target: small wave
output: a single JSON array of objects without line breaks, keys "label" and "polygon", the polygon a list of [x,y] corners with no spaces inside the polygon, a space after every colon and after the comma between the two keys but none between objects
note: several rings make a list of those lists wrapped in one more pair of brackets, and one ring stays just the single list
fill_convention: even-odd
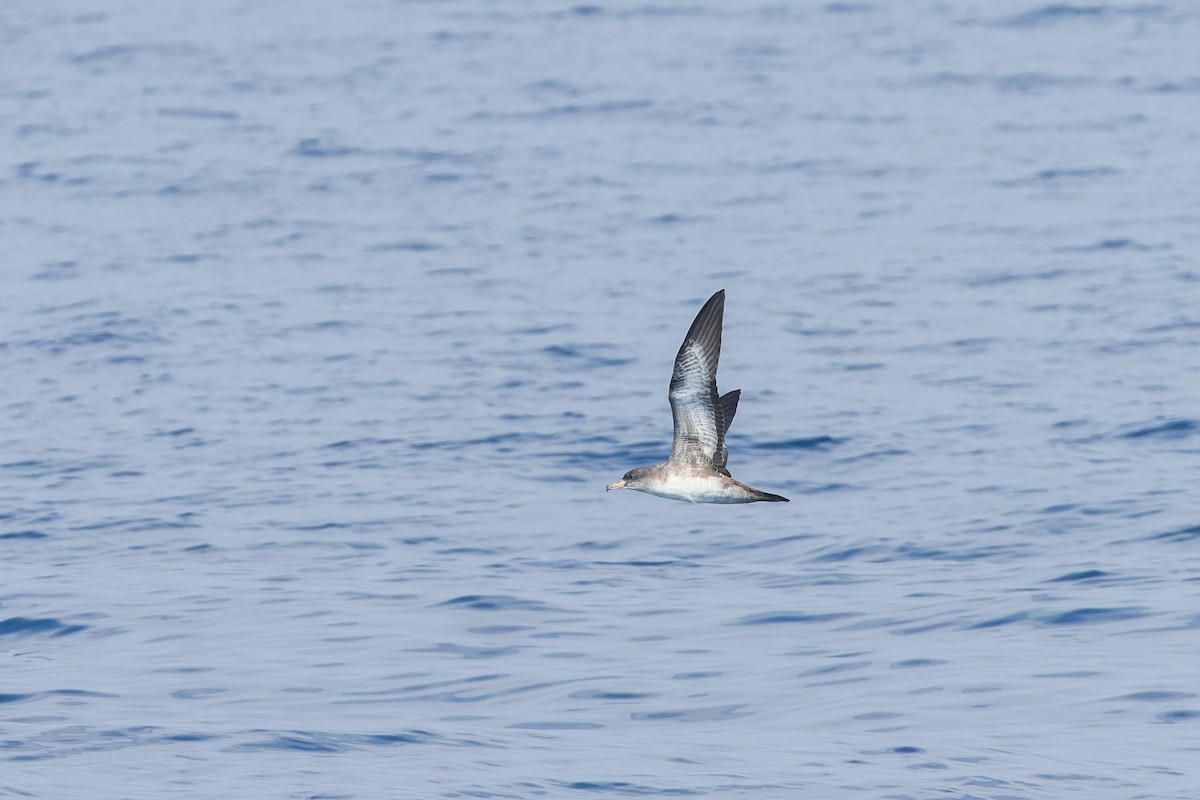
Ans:
[{"label": "small wave", "polygon": [[1107,577],[1109,574],[1101,570],[1093,569],[1069,573],[1052,579],[1047,582],[1072,582],[1086,580],[1091,580],[1103,577]]},{"label": "small wave", "polygon": [[509,724],[505,727],[511,729],[542,730],[591,730],[605,727],[598,723],[548,721],[544,722],[530,721],[532,722],[521,722]]},{"label": "small wave", "polygon": [[947,661],[942,659],[920,658],[914,658],[896,662],[889,666],[893,669],[903,669],[916,668],[930,666],[939,666],[948,663]]},{"label": "small wave", "polygon": [[460,645],[449,643],[441,643],[433,647],[412,649],[408,652],[434,653],[460,656],[465,659],[489,659],[516,654],[520,652],[520,648],[513,646],[505,646],[493,647]]},{"label": "small wave", "polygon": [[557,438],[557,434],[534,434],[515,432],[510,432],[475,438],[466,439],[417,442],[410,443],[409,448],[417,450],[428,450],[432,449],[450,451],[477,446],[509,445],[513,443],[547,441]]},{"label": "small wave", "polygon": [[1196,697],[1195,693],[1161,690],[1148,690],[1112,698],[1114,700],[1130,700],[1144,702],[1155,702],[1184,700]]},{"label": "small wave", "polygon": [[999,20],[997,24],[1014,27],[1032,27],[1067,21],[1086,20],[1098,19],[1107,13],[1107,9],[1103,6],[1074,6],[1066,4],[1053,4],[1033,9]]},{"label": "small wave", "polygon": [[565,789],[576,791],[634,796],[683,796],[700,795],[700,791],[683,788],[659,788],[622,781],[597,782],[587,781],[579,781],[570,783],[554,781],[553,783]]},{"label": "small wave", "polygon": [[798,612],[768,612],[744,616],[732,624],[741,625],[786,624],[800,623],[807,624],[829,622],[862,615],[854,612],[837,612],[814,614],[809,614]]},{"label": "small wave", "polygon": [[1160,424],[1134,428],[1117,434],[1121,439],[1162,439],[1171,440],[1185,438],[1200,430],[1200,421],[1188,419],[1178,419],[1166,421]]},{"label": "small wave", "polygon": [[637,359],[600,355],[598,351],[615,349],[613,345],[594,345],[560,344],[546,346],[541,349],[542,353],[553,358],[577,362],[588,368],[620,366],[633,363]]},{"label": "small wave", "polygon": [[292,148],[291,153],[298,156],[312,158],[335,158],[360,154],[364,151],[360,148],[323,143],[319,138],[309,138],[301,140]]},{"label": "small wave", "polygon": [[850,440],[846,438],[840,438],[823,435],[819,436],[776,441],[751,443],[748,449],[770,451],[793,450],[829,450]]},{"label": "small wave", "polygon": [[969,561],[1003,555],[1010,555],[1024,548],[1018,544],[984,546],[971,549],[953,550],[947,550],[924,547],[911,543],[907,543],[895,548],[895,555],[881,560],[886,561],[901,559],[906,560],[965,561]]},{"label": "small wave", "polygon": [[53,618],[34,618],[13,617],[0,621],[0,636],[22,636],[38,634],[50,634],[56,637],[70,635],[88,629],[87,625],[70,625]]},{"label": "small wave", "polygon": [[554,610],[542,601],[528,600],[508,595],[464,595],[436,604],[445,607],[462,607],[477,610],[520,610],[547,611]]},{"label": "small wave", "polygon": [[341,753],[369,746],[393,746],[415,744],[446,744],[462,746],[478,745],[483,746],[481,742],[463,739],[451,739],[425,730],[415,730],[399,733],[369,734],[344,734],[315,731],[256,731],[248,733],[261,736],[259,740],[235,745],[228,749],[235,752],[253,752],[279,750],[314,753]]},{"label": "small wave", "polygon": [[46,698],[64,697],[77,698],[118,698],[120,695],[84,690],[62,689],[22,694],[0,694],[0,704],[12,704],[38,700]]},{"label": "small wave", "polygon": [[1179,710],[1164,712],[1157,717],[1161,722],[1170,723],[1200,720],[1200,710],[1188,710]]},{"label": "small wave", "polygon": [[638,721],[664,721],[691,722],[703,722],[722,721],[750,716],[750,712],[740,710],[746,708],[744,704],[729,705],[694,709],[661,711],[655,712],[637,712],[630,715],[631,719]]},{"label": "small wave", "polygon": [[866,461],[911,455],[910,451],[898,448],[884,448],[835,459],[835,463],[842,464],[849,464]]},{"label": "small wave", "polygon": [[1044,624],[1057,626],[1064,625],[1078,625],[1122,621],[1147,617],[1149,613],[1139,608],[1079,608],[1049,617],[1043,620]]},{"label": "small wave", "polygon": [[658,696],[658,693],[644,692],[633,692],[590,690],[581,690],[570,694],[570,698],[577,699],[611,701],[627,701],[647,699]]},{"label": "small wave", "polygon": [[1151,535],[1145,538],[1149,540],[1186,541],[1200,538],[1200,525],[1195,525],[1184,528]]},{"label": "small wave", "polygon": [[388,446],[404,442],[403,440],[394,438],[384,438],[369,437],[365,438],[350,440],[340,440],[322,446],[322,449],[354,449],[363,447]]},{"label": "small wave", "polygon": [[17,540],[21,539],[32,540],[48,538],[48,535],[42,532],[34,530],[27,530],[0,534],[0,540]]},{"label": "small wave", "polygon": [[876,546],[856,546],[837,550],[821,554],[812,560],[819,562],[838,562],[849,561],[860,557],[877,555],[885,551],[885,547],[874,545]]},{"label": "small wave", "polygon": [[1055,249],[1060,252],[1095,252],[1124,250],[1141,252],[1155,249],[1152,245],[1141,244],[1129,238],[1108,238],[1089,245],[1070,245]]},{"label": "small wave", "polygon": [[366,248],[366,252],[375,253],[403,251],[401,252],[429,252],[444,249],[442,245],[422,240],[411,240],[395,242],[375,244]]},{"label": "small wave", "polygon": [[1090,22],[1118,16],[1144,18],[1161,16],[1166,6],[1149,4],[1122,6],[1096,5],[1075,5],[1064,3],[1055,3],[1025,11],[990,22],[989,24],[997,26],[1027,28]]},{"label": "small wave", "polygon": [[866,3],[859,3],[839,1],[828,3],[824,6],[824,12],[832,14],[866,13],[873,10],[873,6]]},{"label": "small wave", "polygon": [[176,108],[158,107],[157,114],[162,117],[169,118],[179,118],[193,120],[206,120],[229,121],[237,120],[240,115],[235,111],[189,107],[180,107]]},{"label": "small wave", "polygon": [[1015,613],[974,624],[968,626],[967,630],[980,630],[1001,627],[1028,619],[1030,615],[1026,612],[1017,612]]}]

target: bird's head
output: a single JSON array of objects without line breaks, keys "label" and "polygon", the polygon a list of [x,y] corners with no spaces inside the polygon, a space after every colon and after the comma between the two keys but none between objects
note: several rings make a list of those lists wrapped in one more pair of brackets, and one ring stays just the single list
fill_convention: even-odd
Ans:
[{"label": "bird's head", "polygon": [[606,491],[625,488],[630,489],[639,489],[643,488],[644,482],[650,475],[652,467],[640,467],[632,469],[625,473],[622,479],[606,486]]}]

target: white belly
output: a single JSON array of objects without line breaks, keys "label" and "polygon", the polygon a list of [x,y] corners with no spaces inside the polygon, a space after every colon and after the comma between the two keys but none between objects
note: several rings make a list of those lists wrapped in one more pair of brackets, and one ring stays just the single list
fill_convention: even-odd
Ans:
[{"label": "white belly", "polygon": [[695,503],[711,503],[728,504],[745,503],[749,500],[742,489],[722,476],[674,476],[668,481],[653,488],[638,488],[641,491],[665,498]]}]

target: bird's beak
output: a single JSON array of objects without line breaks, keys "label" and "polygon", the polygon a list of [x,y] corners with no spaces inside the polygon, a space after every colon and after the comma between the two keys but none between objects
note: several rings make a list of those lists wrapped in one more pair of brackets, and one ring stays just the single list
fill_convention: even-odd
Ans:
[{"label": "bird's beak", "polygon": [[621,480],[614,483],[606,485],[606,491],[611,491],[611,490],[624,488],[626,484],[624,480]]}]

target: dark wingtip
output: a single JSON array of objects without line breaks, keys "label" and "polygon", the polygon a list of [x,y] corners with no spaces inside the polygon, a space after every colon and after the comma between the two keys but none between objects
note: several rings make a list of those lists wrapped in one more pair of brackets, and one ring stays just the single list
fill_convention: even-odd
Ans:
[{"label": "dark wingtip", "polygon": [[724,305],[724,290],[720,290],[712,295],[696,315],[685,337],[676,360],[677,366],[679,358],[692,343],[701,343],[705,348],[705,357],[707,361],[707,370],[710,376],[715,375],[720,352]]}]

